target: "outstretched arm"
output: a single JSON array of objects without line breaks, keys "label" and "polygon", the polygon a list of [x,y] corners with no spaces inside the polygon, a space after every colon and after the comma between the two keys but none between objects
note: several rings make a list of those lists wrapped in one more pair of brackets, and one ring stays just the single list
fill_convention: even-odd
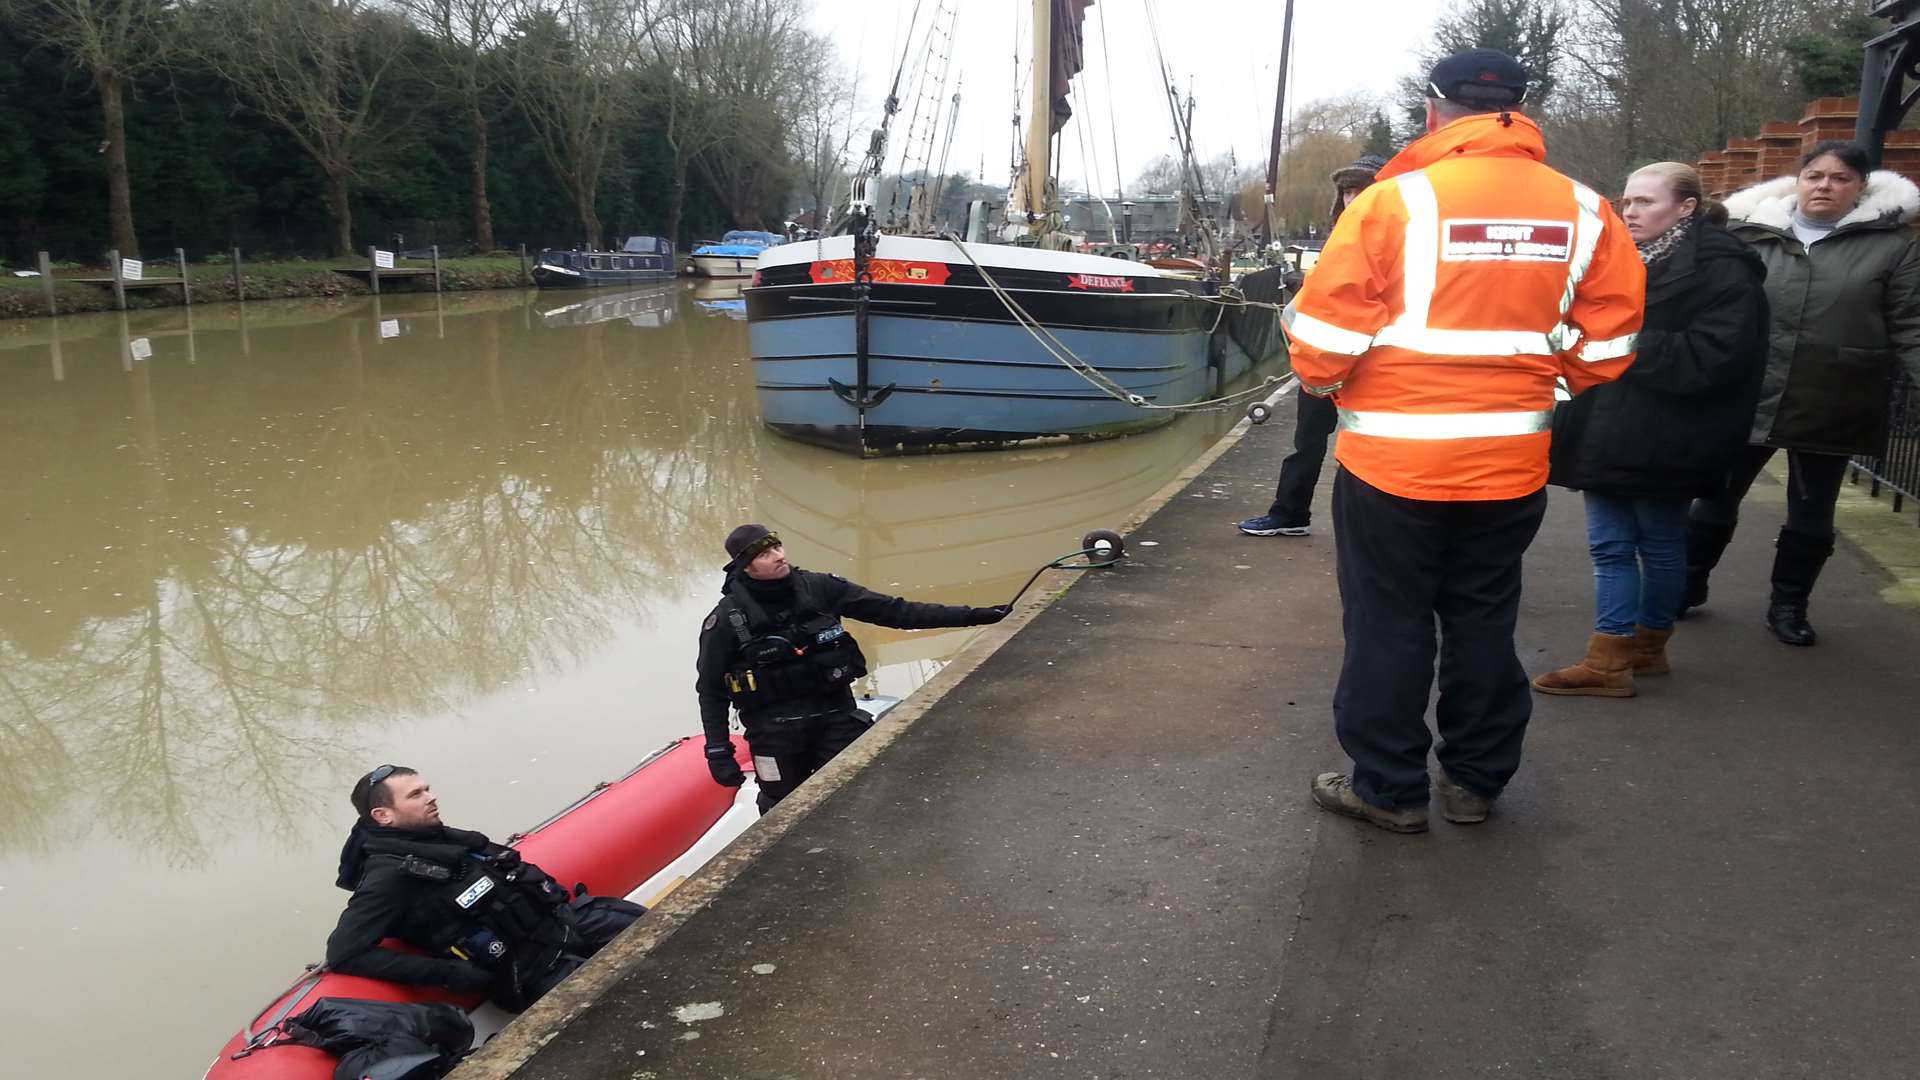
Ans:
[{"label": "outstretched arm", "polygon": [[833,575],[823,575],[829,610],[875,625],[908,630],[981,625],[999,622],[1008,612],[1007,606],[975,607],[916,602],[875,592]]}]

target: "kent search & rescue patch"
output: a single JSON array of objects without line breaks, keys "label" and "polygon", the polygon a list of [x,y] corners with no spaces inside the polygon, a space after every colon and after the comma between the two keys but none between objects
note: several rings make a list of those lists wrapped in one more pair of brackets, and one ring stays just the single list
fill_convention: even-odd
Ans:
[{"label": "kent search & rescue patch", "polygon": [[1574,227],[1572,222],[1513,220],[1449,219],[1442,224],[1445,237],[1441,261],[1454,262],[1489,261],[1543,262],[1569,262],[1572,254]]}]

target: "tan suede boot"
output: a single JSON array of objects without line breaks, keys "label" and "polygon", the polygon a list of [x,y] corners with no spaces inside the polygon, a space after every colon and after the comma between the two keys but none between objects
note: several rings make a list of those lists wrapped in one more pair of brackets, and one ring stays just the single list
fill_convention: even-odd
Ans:
[{"label": "tan suede boot", "polygon": [[1673,632],[1671,628],[1664,630],[1655,630],[1640,624],[1636,629],[1633,641],[1632,668],[1634,676],[1662,675],[1670,673],[1670,666],[1666,653],[1666,645]]},{"label": "tan suede boot", "polygon": [[1532,685],[1537,692],[1555,695],[1629,697],[1634,695],[1632,660],[1635,638],[1630,636],[1614,636],[1595,633],[1590,635],[1588,653],[1582,661],[1569,667],[1546,673],[1533,680]]}]

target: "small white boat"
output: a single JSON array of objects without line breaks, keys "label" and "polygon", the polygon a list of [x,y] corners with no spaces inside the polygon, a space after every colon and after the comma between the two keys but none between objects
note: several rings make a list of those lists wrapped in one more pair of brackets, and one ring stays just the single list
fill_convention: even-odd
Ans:
[{"label": "small white boat", "polygon": [[749,278],[755,273],[761,252],[768,248],[785,242],[783,237],[769,232],[749,230],[734,230],[725,234],[719,242],[700,246],[690,254],[696,275],[714,278]]}]

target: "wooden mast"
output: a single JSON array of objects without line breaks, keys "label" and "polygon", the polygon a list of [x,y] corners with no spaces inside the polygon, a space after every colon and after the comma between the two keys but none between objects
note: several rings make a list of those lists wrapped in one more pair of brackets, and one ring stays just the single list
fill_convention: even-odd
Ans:
[{"label": "wooden mast", "polygon": [[1266,190],[1265,238],[1270,245],[1273,241],[1276,222],[1279,163],[1283,147],[1286,91],[1287,87],[1294,8],[1294,0],[1286,0],[1283,25],[1283,32]]},{"label": "wooden mast", "polygon": [[1033,63],[1029,121],[1025,147],[1025,180],[1023,198],[1027,222],[1033,231],[1038,231],[1048,211],[1047,184],[1050,173],[1051,110],[1052,22],[1053,0],[1033,0]]}]

